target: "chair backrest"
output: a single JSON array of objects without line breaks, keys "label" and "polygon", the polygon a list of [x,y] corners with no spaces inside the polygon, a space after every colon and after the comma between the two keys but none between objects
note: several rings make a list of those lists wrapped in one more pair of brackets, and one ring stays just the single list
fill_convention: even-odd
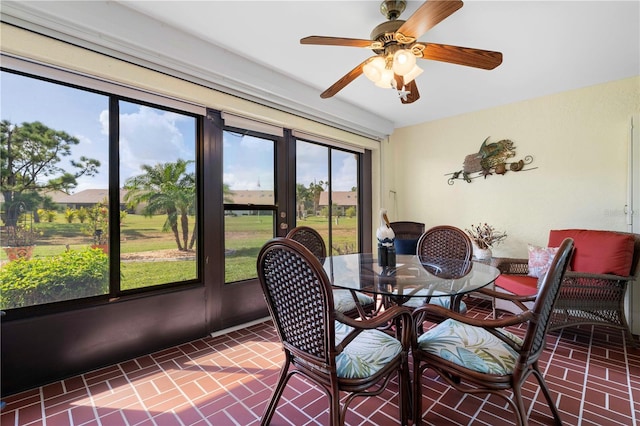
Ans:
[{"label": "chair backrest", "polygon": [[538,359],[545,347],[545,341],[551,318],[556,302],[560,293],[560,287],[569,263],[574,247],[574,241],[570,238],[566,238],[560,246],[546,274],[541,280],[535,303],[532,309],[534,314],[532,319],[529,323],[524,339],[522,348],[521,357],[519,365],[523,367],[531,364]]},{"label": "chair backrest", "polygon": [[430,228],[420,237],[417,247],[417,255],[421,257],[433,257],[466,260],[471,260],[473,252],[473,248],[472,243],[468,235],[462,230],[452,226],[443,225]]},{"label": "chair backrest", "polygon": [[396,238],[405,239],[417,239],[424,233],[425,229],[425,225],[424,223],[409,221],[396,221],[389,224],[391,228],[394,232]]},{"label": "chair backrest", "polygon": [[298,226],[289,231],[286,237],[300,243],[315,255],[318,259],[324,259],[327,255],[327,251],[325,243],[321,235],[313,228],[306,226]]},{"label": "chair backrest", "polygon": [[335,336],[333,310],[334,303],[330,282],[319,260],[310,254],[308,250],[296,241],[286,238],[274,238],[264,245],[259,254],[257,264],[258,275],[273,322],[284,347],[295,356],[326,366],[335,367]]},{"label": "chair backrest", "polygon": [[396,221],[389,224],[395,235],[394,245],[397,254],[416,254],[417,241],[424,232],[425,228],[425,224],[424,223],[409,221]]}]

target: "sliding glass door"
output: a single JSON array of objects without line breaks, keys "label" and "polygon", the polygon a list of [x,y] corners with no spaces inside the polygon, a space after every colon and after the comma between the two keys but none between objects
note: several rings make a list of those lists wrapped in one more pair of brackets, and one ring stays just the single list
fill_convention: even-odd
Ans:
[{"label": "sliding glass door", "polygon": [[310,226],[317,230],[323,237],[331,254],[345,254],[358,252],[360,247],[358,218],[360,210],[359,199],[359,172],[361,157],[360,153],[302,140],[296,140],[296,225]]}]

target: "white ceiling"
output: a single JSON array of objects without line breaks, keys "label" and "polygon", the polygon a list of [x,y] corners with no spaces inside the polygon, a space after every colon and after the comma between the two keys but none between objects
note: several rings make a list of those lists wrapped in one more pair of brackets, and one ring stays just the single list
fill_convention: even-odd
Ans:
[{"label": "white ceiling", "polygon": [[[503,52],[503,64],[491,71],[432,61],[420,61],[424,73],[416,79],[422,98],[413,104],[402,105],[393,90],[377,88],[362,75],[331,99],[321,101],[319,94],[373,53],[368,50],[348,47],[301,45],[298,41],[309,34],[368,39],[372,29],[386,19],[379,11],[380,0],[342,1],[127,1],[112,2],[3,2],[3,14],[8,10],[9,22],[28,21],[98,43],[108,43],[110,47],[141,58],[144,48],[154,52],[155,59],[147,55],[146,60],[214,80],[205,73],[226,65],[233,69],[219,70],[216,84],[234,86],[237,94],[246,91],[253,98],[267,97],[276,105],[282,102],[309,108],[315,115],[326,114],[327,120],[352,121],[363,127],[368,119],[385,124],[372,133],[390,133],[392,129],[614,80],[640,75],[640,1],[467,1],[462,8],[422,36],[420,40]],[[422,2],[410,1],[400,19],[407,19]],[[233,61],[214,46],[223,48],[251,61]],[[51,16],[74,22],[75,34],[67,21],[64,26],[51,24]],[[189,65],[189,69],[176,65],[178,61]]]}]

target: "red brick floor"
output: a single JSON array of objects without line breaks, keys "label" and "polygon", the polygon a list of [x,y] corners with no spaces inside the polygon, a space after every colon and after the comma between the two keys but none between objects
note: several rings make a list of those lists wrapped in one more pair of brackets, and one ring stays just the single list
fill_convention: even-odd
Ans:
[{"label": "red brick floor", "polygon": [[[1,414],[1,426],[20,425],[104,425],[195,425],[257,425],[277,379],[283,357],[278,339],[269,321],[216,337],[208,337],[3,398],[7,404]],[[624,344],[624,335],[620,331],[586,327],[549,333],[547,349],[541,360],[541,367],[566,425],[640,425],[640,351]],[[423,392],[423,425],[514,425],[514,419],[505,402],[496,397],[463,395],[452,389],[427,369]],[[328,418],[326,397],[318,388],[296,375],[292,378],[273,419],[272,425],[326,425]],[[397,425],[396,383],[376,398],[356,399],[347,416],[347,425]],[[533,377],[526,384],[525,403],[531,410],[529,417],[531,425],[549,425],[553,421]],[[478,305],[470,304],[470,315],[490,316],[489,308],[482,302]]]}]

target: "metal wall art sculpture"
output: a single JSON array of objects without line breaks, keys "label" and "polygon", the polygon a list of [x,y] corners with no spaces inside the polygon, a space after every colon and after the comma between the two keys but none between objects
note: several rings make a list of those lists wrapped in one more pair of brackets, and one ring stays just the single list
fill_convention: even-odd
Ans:
[{"label": "metal wall art sculpture", "polygon": [[525,171],[534,169],[537,167],[525,168],[525,166],[532,163],[533,157],[529,155],[517,161],[513,159],[516,155],[515,148],[512,141],[507,139],[501,140],[497,142],[488,143],[490,137],[487,137],[482,144],[478,152],[466,156],[463,165],[463,169],[452,173],[447,174],[444,176],[451,176],[448,180],[448,185],[453,185],[456,180],[463,180],[469,183],[474,179],[481,177],[486,177],[494,174],[503,175],[510,171]]}]

